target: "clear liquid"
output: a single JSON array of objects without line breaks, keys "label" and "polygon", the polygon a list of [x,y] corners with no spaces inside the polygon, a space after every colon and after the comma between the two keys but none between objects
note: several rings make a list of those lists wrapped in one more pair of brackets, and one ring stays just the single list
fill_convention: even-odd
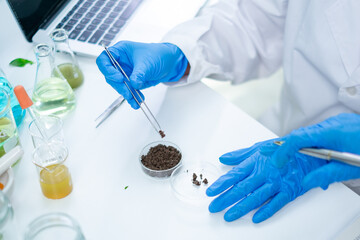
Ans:
[{"label": "clear liquid", "polygon": [[[84,77],[82,72],[78,66],[71,63],[64,63],[66,64],[62,64],[58,65],[58,68],[69,84],[73,89],[78,87],[83,83]],[[54,74],[55,76],[57,75],[55,74]]]},{"label": "clear liquid", "polygon": [[0,157],[1,157],[11,150],[13,148],[18,145],[19,145],[19,141],[17,132],[15,127],[12,123],[11,119],[10,119],[6,117],[2,117],[1,119],[0,117]]},{"label": "clear liquid", "polygon": [[34,105],[34,109],[38,114],[43,115],[49,115],[53,114],[59,116],[63,116],[75,108],[75,96],[72,90],[65,80],[55,77],[50,77],[50,78],[43,80],[36,85],[32,98]]}]

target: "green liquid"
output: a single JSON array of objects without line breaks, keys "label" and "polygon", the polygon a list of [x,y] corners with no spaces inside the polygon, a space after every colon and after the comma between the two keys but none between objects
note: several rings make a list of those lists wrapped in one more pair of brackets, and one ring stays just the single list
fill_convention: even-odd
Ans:
[{"label": "green liquid", "polygon": [[75,108],[75,96],[72,90],[65,80],[55,77],[51,77],[43,80],[36,85],[32,98],[34,105],[34,109],[38,114],[43,115],[49,115],[53,114],[59,116],[63,116]]},{"label": "green liquid", "polygon": [[83,83],[84,77],[82,72],[79,67],[71,63],[64,63],[66,64],[62,64],[58,65],[58,68],[69,84],[73,89],[78,87]]},{"label": "green liquid", "polygon": [[16,146],[19,145],[19,141],[17,132],[14,123],[13,125],[10,119],[6,117],[2,117],[1,119],[0,117],[0,158]]}]

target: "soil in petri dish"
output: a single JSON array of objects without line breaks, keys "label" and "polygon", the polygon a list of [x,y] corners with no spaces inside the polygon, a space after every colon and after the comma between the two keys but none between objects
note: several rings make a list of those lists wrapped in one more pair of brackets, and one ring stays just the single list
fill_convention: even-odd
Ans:
[{"label": "soil in petri dish", "polygon": [[150,169],[155,170],[165,170],[170,169],[177,165],[180,161],[182,156],[179,150],[171,146],[166,146],[162,144],[150,148],[149,152],[145,155],[141,155],[141,161],[144,166]]},{"label": "soil in petri dish", "polygon": [[198,177],[196,173],[193,173],[192,177],[192,181],[193,185],[200,186],[201,186],[201,182],[206,185],[208,184],[208,182],[207,178],[204,178],[203,180],[203,176],[202,174],[198,175],[200,176],[200,178],[198,181]]}]

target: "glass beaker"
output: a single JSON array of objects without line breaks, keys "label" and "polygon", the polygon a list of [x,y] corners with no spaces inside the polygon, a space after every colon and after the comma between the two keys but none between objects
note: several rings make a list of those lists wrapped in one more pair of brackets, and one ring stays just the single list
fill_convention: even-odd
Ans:
[{"label": "glass beaker", "polygon": [[84,236],[79,225],[73,218],[68,215],[64,213],[50,213],[41,216],[32,221],[28,226],[25,232],[24,240],[65,240],[63,239],[70,240],[85,240]]},{"label": "glass beaker", "polygon": [[75,96],[72,89],[59,70],[54,64],[53,54],[53,50],[49,45],[45,44],[39,44],[33,49],[36,55],[37,63],[37,68],[35,84],[32,99],[34,103],[34,110],[40,115],[52,115],[63,116],[75,108]]},{"label": "glass beaker", "polygon": [[2,240],[13,239],[17,239],[16,236],[16,232],[17,232],[14,227],[15,227],[13,221],[13,209],[9,200],[5,194],[1,191],[0,192],[0,239]]},{"label": "glass beaker", "polygon": [[38,128],[35,123],[35,120],[32,120],[29,125],[29,130],[32,140],[34,148],[36,148],[43,144],[47,144],[47,142],[56,142],[62,144],[64,143],[64,139],[63,128],[62,130],[63,123],[61,119],[58,117],[53,115],[51,116],[42,116],[38,117],[38,119],[41,125],[43,132],[44,130],[48,139],[47,141],[43,138]]},{"label": "glass beaker", "polygon": [[36,166],[39,174],[40,182],[41,189],[45,197],[52,199],[60,199],[65,197],[69,195],[72,191],[73,187],[70,173],[68,169],[64,163],[68,156],[68,149],[62,144],[55,142],[50,142],[50,143],[41,145],[34,150],[33,155],[33,162]]},{"label": "glass beaker", "polygon": [[65,30],[60,28],[61,29],[56,29],[51,32],[50,37],[52,39],[55,46],[55,64],[73,89],[79,87],[83,83],[84,77],[83,73],[81,70],[73,52],[70,47],[68,41],[68,35]]},{"label": "glass beaker", "polygon": [[17,99],[14,94],[13,88],[12,87],[9,81],[7,80],[5,75],[1,68],[0,69],[0,88],[5,90],[10,97],[10,103],[15,121],[18,127],[22,122],[23,118],[25,117],[26,111],[21,108]]},{"label": "glass beaker", "polygon": [[16,146],[20,144],[17,130],[16,125],[10,105],[10,97],[5,90],[1,89],[0,90],[0,158]]}]

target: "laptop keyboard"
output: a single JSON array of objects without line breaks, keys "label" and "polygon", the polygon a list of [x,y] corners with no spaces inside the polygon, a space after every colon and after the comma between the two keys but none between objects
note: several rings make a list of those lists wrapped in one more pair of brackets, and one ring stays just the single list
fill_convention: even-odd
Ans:
[{"label": "laptop keyboard", "polygon": [[68,31],[70,39],[86,42],[93,44],[100,44],[104,43],[107,47],[117,35],[139,5],[142,0],[79,0],[69,12],[55,28],[62,28]]}]

